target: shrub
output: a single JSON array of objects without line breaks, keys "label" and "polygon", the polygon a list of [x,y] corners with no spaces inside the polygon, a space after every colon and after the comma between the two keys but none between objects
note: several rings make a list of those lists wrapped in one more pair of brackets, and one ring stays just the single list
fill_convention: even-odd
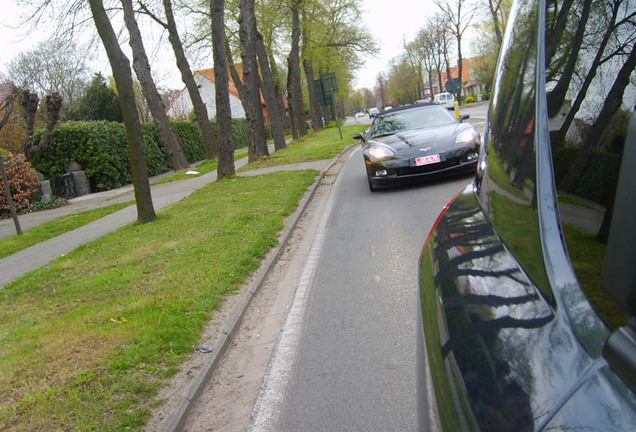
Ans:
[{"label": "shrub", "polygon": [[[36,200],[40,192],[39,183],[36,172],[26,160],[23,154],[19,154],[12,156],[3,156],[10,191],[15,209],[19,212],[23,211],[29,207],[30,203]],[[5,215],[9,215],[9,204],[6,199],[4,187],[4,182],[0,180],[0,214]]]},{"label": "shrub", "polygon": [[29,211],[34,212],[62,207],[68,204],[67,200],[61,197],[56,196],[52,196],[50,200],[46,201],[37,201],[31,204]]},{"label": "shrub", "polygon": [[471,95],[470,95],[465,98],[465,103],[473,103],[475,102],[475,98]]},{"label": "shrub", "polygon": [[[619,170],[621,157],[619,154],[603,151],[595,151],[592,154],[581,176],[571,192],[576,195],[603,205],[607,205],[610,194],[614,184],[616,183]],[[559,184],[576,158],[580,150],[580,146],[564,146],[553,155],[555,178],[557,186]]]},{"label": "shrub", "polygon": [[[33,166],[47,178],[51,178],[63,175],[70,162],[75,161],[81,165],[89,179],[92,192],[103,191],[123,186],[132,182],[129,158],[129,153],[125,126],[121,123],[102,121],[79,121],[59,124],[52,133],[47,151],[36,155],[32,160]],[[142,129],[149,177],[171,170],[170,160],[154,123],[143,125]],[[199,127],[194,122],[172,122],[173,128],[189,164],[208,158]],[[248,146],[247,119],[232,119],[233,142],[236,149]],[[39,142],[41,134],[36,134],[35,143]],[[212,127],[216,129],[214,122]]]}]

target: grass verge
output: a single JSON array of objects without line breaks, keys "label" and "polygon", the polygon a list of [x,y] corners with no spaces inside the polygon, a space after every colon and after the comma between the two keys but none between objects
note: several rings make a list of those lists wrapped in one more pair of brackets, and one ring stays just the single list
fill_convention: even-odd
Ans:
[{"label": "grass verge", "polygon": [[330,159],[339,154],[342,150],[355,141],[352,137],[355,133],[364,131],[369,125],[342,126],[342,140],[340,137],[338,128],[329,128],[317,133],[313,133],[292,142],[284,149],[272,153],[267,157],[257,161],[253,161],[237,171],[241,172],[253,169],[296,163]]},{"label": "grass verge", "polygon": [[[218,159],[213,160],[206,160],[192,168],[189,168],[179,171],[154,182],[151,185],[161,184],[181,180],[202,176],[217,169],[218,165]],[[235,150],[234,156],[235,160],[248,156],[248,149]],[[189,171],[193,171],[198,172],[195,174],[185,174]]]},{"label": "grass verge", "polygon": [[0,259],[3,258],[41,242],[73,230],[129,206],[135,203],[131,201],[124,203],[120,203],[83,212],[66,216],[34,227],[24,231],[21,236],[15,235],[0,239]]},{"label": "grass verge", "polygon": [[275,245],[285,217],[293,212],[317,173],[313,169],[226,180],[210,184],[196,191],[187,198],[158,213],[158,220],[148,224],[132,224],[85,245],[4,287],[0,292],[0,386],[0,430],[140,430],[148,417],[158,390],[192,351],[202,329],[226,294],[233,292],[257,269],[263,256]]},{"label": "grass verge", "polygon": [[571,261],[581,287],[585,294],[601,317],[614,329],[627,325],[628,315],[603,287],[602,274],[602,267],[605,260],[607,246],[597,241],[594,234],[572,225],[565,224],[563,228]]}]

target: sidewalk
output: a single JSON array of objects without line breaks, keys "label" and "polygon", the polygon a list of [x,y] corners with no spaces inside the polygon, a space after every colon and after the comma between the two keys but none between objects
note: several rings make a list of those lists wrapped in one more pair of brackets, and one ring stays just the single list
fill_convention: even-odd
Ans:
[{"label": "sidewalk", "polygon": [[[123,226],[136,221],[137,217],[136,205],[132,205],[74,230],[35,245],[0,260],[0,288],[19,277],[40,267],[83,244],[96,239]],[[113,204],[135,200],[132,184],[118,189],[87,195],[69,200],[70,204],[60,208],[18,216],[23,230],[68,215]],[[216,180],[218,174],[214,171],[198,177],[151,186],[151,191],[154,208],[157,211],[172,203],[179,201],[197,189]],[[332,161],[321,161],[276,167],[252,171],[240,175],[255,175],[273,171],[314,168],[320,171]],[[16,234],[16,230],[12,219],[0,220],[0,238]],[[247,164],[247,157],[235,162],[237,169]],[[152,177],[151,182],[165,176]]]}]

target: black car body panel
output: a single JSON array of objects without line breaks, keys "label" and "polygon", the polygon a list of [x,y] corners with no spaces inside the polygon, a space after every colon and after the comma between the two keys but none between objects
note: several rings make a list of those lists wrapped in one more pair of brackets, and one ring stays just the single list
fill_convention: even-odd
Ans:
[{"label": "black car body panel", "polygon": [[[449,174],[474,173],[476,169],[477,157],[479,152],[480,138],[478,133],[472,125],[454,120],[452,116],[438,105],[428,104],[417,104],[384,112],[376,117],[368,133],[358,136],[364,140],[363,156],[371,191],[378,187],[408,183],[424,178],[444,176]],[[429,112],[437,113],[428,124],[408,124],[394,131],[383,129],[377,125],[394,117],[407,116],[425,118]],[[381,158],[375,157],[370,150],[374,148],[384,148],[391,155]],[[474,134],[474,139],[467,143],[458,143],[456,138],[463,133]],[[423,162],[417,161],[427,157],[436,158]]]},{"label": "black car body panel", "polygon": [[[418,326],[418,421],[420,430],[467,431],[636,431],[636,398],[630,377],[636,373],[628,360],[622,371],[608,355],[607,342],[613,331],[597,313],[583,292],[569,258],[555,189],[545,84],[546,65],[544,36],[546,1],[515,2],[507,25],[508,29],[500,57],[482,143],[476,177],[444,210],[430,233],[420,257],[420,280]],[[624,347],[629,354],[636,346],[631,320]],[[630,299],[636,289],[632,283]]]}]

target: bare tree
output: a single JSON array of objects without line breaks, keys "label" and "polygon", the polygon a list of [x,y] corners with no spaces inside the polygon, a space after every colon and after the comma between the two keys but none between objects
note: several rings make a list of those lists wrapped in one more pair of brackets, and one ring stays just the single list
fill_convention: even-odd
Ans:
[{"label": "bare tree", "polygon": [[64,115],[73,111],[77,102],[81,97],[86,86],[89,81],[87,63],[90,58],[91,50],[84,46],[79,46],[60,37],[56,37],[37,45],[34,49],[22,52],[12,59],[7,66],[7,73],[11,80],[20,88],[25,88],[43,95],[57,92],[62,96],[64,103]]},{"label": "bare tree", "polygon": [[168,119],[163,102],[152,77],[150,65],[145,50],[140,30],[134,15],[132,0],[121,0],[124,13],[124,20],[129,33],[129,41],[133,54],[133,66],[149,108],[155,121],[158,131],[163,140],[166,151],[171,161],[173,170],[178,171],[187,168],[189,165],[184,153],[177,139],[173,129]]},{"label": "bare tree", "polygon": [[92,17],[107,54],[118,90],[128,139],[132,176],[138,216],[138,221],[144,223],[154,221],[156,217],[152,201],[144,146],[141,127],[136,106],[130,62],[121,49],[114,30],[101,0],[89,0]]},{"label": "bare tree", "polygon": [[465,32],[469,27],[477,11],[476,6],[470,4],[468,0],[434,0],[435,3],[447,19],[450,24],[450,30],[457,42],[459,87],[457,90],[456,97],[459,102],[461,99],[463,85],[462,80],[463,67],[462,46],[462,40]]},{"label": "bare tree", "polygon": [[218,145],[215,134],[212,128],[207,110],[201,96],[185,53],[176,23],[171,0],[162,0],[166,18],[165,22],[159,18],[155,13],[154,15],[145,4],[141,3],[141,9],[160,25],[168,31],[168,39],[172,47],[175,57],[177,66],[180,72],[182,81],[185,85],[193,105],[194,112],[207,150],[208,159],[213,159],[217,157],[218,153]]}]

